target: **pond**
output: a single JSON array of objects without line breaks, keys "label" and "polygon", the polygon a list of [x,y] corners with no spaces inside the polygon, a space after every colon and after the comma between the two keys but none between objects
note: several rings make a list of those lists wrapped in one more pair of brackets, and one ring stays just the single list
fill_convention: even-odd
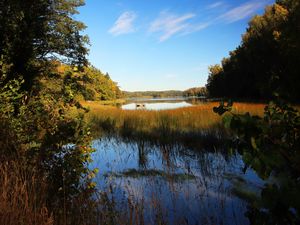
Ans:
[{"label": "pond", "polygon": [[246,174],[242,173],[243,163],[239,155],[230,155],[225,153],[224,149],[191,149],[180,144],[170,144],[150,143],[146,141],[137,141],[113,137],[105,137],[93,141],[93,146],[96,150],[92,157],[94,161],[89,167],[100,169],[95,179],[97,186],[100,190],[109,190],[119,210],[125,210],[129,203],[138,205],[138,209],[142,212],[146,224],[157,224],[157,218],[159,217],[168,224],[249,224],[248,220],[244,215],[247,210],[247,203],[242,196],[249,194],[253,195],[258,194],[263,183],[252,170],[247,170]]},{"label": "pond", "polygon": [[188,97],[176,97],[172,98],[132,98],[127,100],[125,104],[121,106],[122,109],[127,110],[134,110],[138,109],[151,110],[159,110],[174,109],[178,108],[187,107],[199,104],[203,104],[203,103],[205,99],[204,98]]}]

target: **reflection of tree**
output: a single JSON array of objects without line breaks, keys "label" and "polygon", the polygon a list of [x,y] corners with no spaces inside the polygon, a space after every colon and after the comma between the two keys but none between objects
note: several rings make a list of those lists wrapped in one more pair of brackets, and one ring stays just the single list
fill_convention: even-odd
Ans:
[{"label": "reflection of tree", "polygon": [[162,144],[159,146],[162,156],[162,163],[165,167],[166,165],[166,169],[171,172],[175,169],[176,165],[176,162],[177,150],[176,148],[177,146],[173,144]]},{"label": "reflection of tree", "polygon": [[160,148],[162,155],[162,163],[164,166],[165,164],[168,169],[169,169],[171,165],[170,154],[170,147],[169,149],[167,145],[161,145]]},{"label": "reflection of tree", "polygon": [[140,169],[146,169],[148,164],[147,152],[145,146],[145,141],[142,140],[137,143],[138,147],[138,164]]}]

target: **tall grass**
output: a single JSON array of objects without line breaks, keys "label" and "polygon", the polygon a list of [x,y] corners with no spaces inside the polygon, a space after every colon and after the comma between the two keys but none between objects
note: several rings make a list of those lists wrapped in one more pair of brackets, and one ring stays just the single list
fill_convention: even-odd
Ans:
[{"label": "tall grass", "polygon": [[[221,122],[222,118],[213,112],[213,107],[218,106],[218,102],[205,103],[201,105],[170,110],[162,110],[158,111],[148,110],[124,110],[114,107],[106,106],[108,107],[101,106],[93,102],[84,103],[84,106],[91,108],[88,117],[94,130],[103,131],[109,133],[118,133],[124,136],[128,136],[140,138],[145,137],[156,139],[173,141],[181,139],[188,140],[204,137],[207,139],[212,136],[220,138],[227,134]],[[234,106],[233,111],[239,113],[249,112],[256,115],[263,115],[264,104],[244,103],[236,103]]]},{"label": "tall grass", "polygon": [[46,184],[37,177],[34,171],[24,170],[20,162],[7,162],[0,165],[0,224],[7,225],[43,225],[50,225],[54,224],[53,217],[46,207]]},{"label": "tall grass", "polygon": [[[111,204],[98,194],[95,198],[91,198],[90,195],[81,194],[72,200],[71,205],[62,201],[61,204],[54,208],[49,207],[49,203],[52,199],[47,198],[47,190],[49,186],[49,183],[33,170],[27,170],[26,164],[22,164],[22,160],[18,159],[17,161],[8,161],[0,163],[0,224],[3,225],[81,225],[110,224],[111,217],[117,218],[116,209],[104,210]],[[110,213],[114,215],[109,215]]]}]

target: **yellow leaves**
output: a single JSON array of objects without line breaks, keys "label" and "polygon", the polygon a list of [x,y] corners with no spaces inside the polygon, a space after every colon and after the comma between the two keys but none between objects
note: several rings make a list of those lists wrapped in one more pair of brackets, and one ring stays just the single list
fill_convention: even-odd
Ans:
[{"label": "yellow leaves", "polygon": [[253,149],[257,150],[257,147],[256,142],[254,137],[251,137],[251,145]]},{"label": "yellow leaves", "polygon": [[275,16],[281,16],[282,19],[286,19],[289,13],[288,10],[278,4],[274,4],[273,8]]},{"label": "yellow leaves", "polygon": [[264,15],[260,16],[254,16],[249,23],[249,27],[246,32],[243,36],[243,42],[245,43],[249,42],[250,39],[264,35],[265,32],[272,32],[273,30],[273,35],[275,40],[278,41],[281,35],[281,33],[279,30],[282,23],[287,20],[288,14],[288,10],[278,4],[274,4],[274,5],[266,7]]},{"label": "yellow leaves", "polygon": [[282,33],[276,30],[274,30],[273,33],[274,40],[279,41],[281,34]]},{"label": "yellow leaves", "polygon": [[209,66],[210,75],[215,76],[213,75],[218,75],[219,73],[223,71],[222,65],[221,67],[219,64],[217,64],[215,65]]}]

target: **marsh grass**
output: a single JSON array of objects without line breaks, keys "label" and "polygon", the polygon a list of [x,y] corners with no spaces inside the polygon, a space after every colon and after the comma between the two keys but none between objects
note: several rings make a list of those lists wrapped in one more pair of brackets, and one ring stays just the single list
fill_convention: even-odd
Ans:
[{"label": "marsh grass", "polygon": [[[90,108],[87,118],[91,125],[95,138],[100,134],[108,134],[114,136],[121,136],[123,141],[142,143],[144,140],[151,144],[158,141],[162,144],[163,158],[166,162],[171,161],[167,159],[171,153],[168,149],[169,144],[174,144],[178,143],[201,149],[206,148],[210,148],[214,151],[218,150],[218,145],[223,147],[225,137],[228,137],[228,133],[222,125],[222,118],[213,112],[213,107],[220,104],[217,102],[210,102],[195,106],[171,110],[154,111],[142,110],[123,110],[119,108],[111,106],[105,106],[95,102],[82,102],[83,106]],[[139,196],[129,183],[124,186],[128,193],[122,200],[116,198],[118,186],[114,187],[114,179],[147,179],[148,185],[157,185],[157,178],[161,178],[170,182],[170,183],[195,181],[199,182],[200,191],[199,196],[201,196],[209,193],[209,179],[196,177],[191,174],[181,174],[167,173],[163,171],[154,169],[146,169],[130,169],[120,172],[113,172],[106,174],[107,189],[102,190],[95,195],[95,206],[97,217],[97,224],[168,224],[168,210],[158,196],[153,195],[150,200],[143,197],[137,200],[132,196]],[[234,112],[243,113],[249,112],[256,115],[263,116],[264,104],[244,103],[236,103],[234,106]],[[207,217],[204,216],[203,224],[218,224],[222,219],[222,215],[214,215],[210,212],[204,213]],[[218,200],[220,203],[216,207],[222,208],[226,200],[221,193]],[[177,224],[190,224],[185,218],[178,218]],[[223,172],[218,170],[217,174],[212,174],[210,179],[219,179],[217,175]],[[220,185],[218,192],[225,193],[226,190]],[[201,169],[210,171],[209,167],[206,170],[202,163]],[[204,200],[203,204],[209,204]],[[145,203],[148,207],[145,211]],[[144,212],[149,209],[151,212]]]},{"label": "marsh grass", "polygon": [[[164,142],[183,142],[190,143],[202,141],[202,144],[210,146],[214,143],[217,144],[219,139],[224,139],[228,134],[222,124],[222,118],[213,112],[213,107],[218,106],[219,102],[210,102],[195,106],[175,109],[171,110],[162,110],[158,111],[150,110],[124,110],[110,106],[104,106],[94,102],[86,102],[82,104],[90,109],[90,111],[87,117],[92,127],[94,132],[113,134],[119,134],[124,137],[128,137],[140,139],[157,140]],[[263,114],[264,104],[247,103],[235,103],[234,105],[233,112],[242,113],[250,112],[252,114],[262,116]]]},{"label": "marsh grass", "polygon": [[[91,193],[83,192],[67,200],[65,196],[60,202],[55,200],[55,204],[52,205],[54,200],[48,194],[49,184],[46,177],[41,175],[36,169],[28,169],[21,159],[18,159],[14,161],[1,162],[0,167],[0,225],[77,225],[88,224],[92,225],[97,224],[103,224],[101,219],[106,222],[109,218],[105,213],[105,211],[99,211],[101,207],[106,207],[107,202],[103,201],[99,193],[95,191],[95,198],[91,198]],[[103,223],[104,224],[111,224],[109,223]]]}]

